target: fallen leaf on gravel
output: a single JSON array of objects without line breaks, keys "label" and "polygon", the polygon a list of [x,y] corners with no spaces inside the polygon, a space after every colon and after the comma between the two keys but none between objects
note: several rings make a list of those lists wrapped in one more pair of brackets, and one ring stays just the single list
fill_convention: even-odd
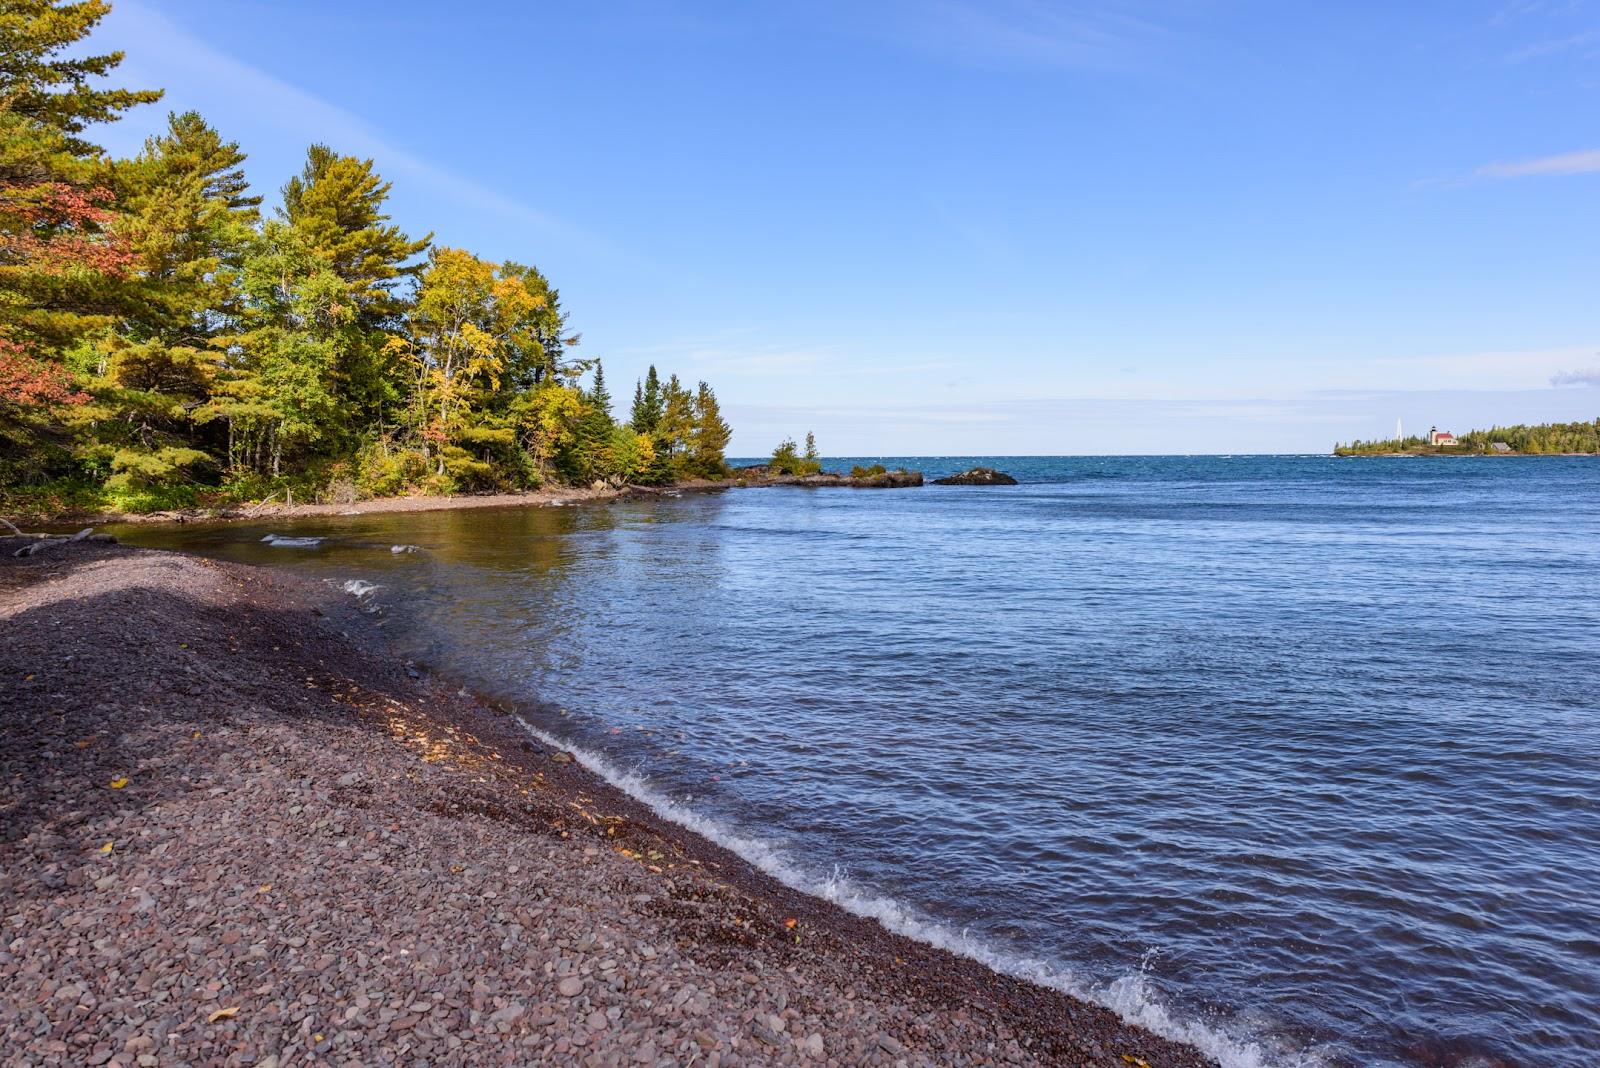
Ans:
[{"label": "fallen leaf on gravel", "polygon": [[32,681],[36,678],[35,674],[29,674],[25,676],[24,681]]},{"label": "fallen leaf on gravel", "polygon": [[791,917],[784,920],[784,924],[785,928],[792,929],[798,925],[798,919]]},{"label": "fallen leaf on gravel", "polygon": [[464,866],[458,865],[451,865],[450,870],[453,873],[458,874],[464,871]]},{"label": "fallen leaf on gravel", "polygon": [[263,884],[258,887],[258,893],[268,893],[272,888],[273,884],[269,883],[267,884]]},{"label": "fallen leaf on gravel", "polygon": [[233,1006],[216,1010],[208,1016],[208,1023],[215,1023],[223,1019],[227,1019],[236,1016],[239,1010],[237,1006]]},{"label": "fallen leaf on gravel", "polygon": [[1141,1058],[1130,1054],[1125,1053],[1120,1056],[1124,1062],[1136,1066],[1136,1068],[1150,1068],[1148,1062]]},{"label": "fallen leaf on gravel", "polygon": [[114,848],[114,843],[111,841],[106,841],[98,850],[101,854],[106,855],[110,854]]},{"label": "fallen leaf on gravel", "polygon": [[202,735],[202,732],[197,730],[198,731],[193,732],[192,739],[200,739]]},{"label": "fallen leaf on gravel", "polygon": [[91,736],[79,740],[74,743],[75,747],[81,749],[87,748],[97,740],[95,736]]},{"label": "fallen leaf on gravel", "polygon": [[119,790],[128,785],[129,780],[125,777],[119,777],[110,781],[109,787],[114,790]]}]

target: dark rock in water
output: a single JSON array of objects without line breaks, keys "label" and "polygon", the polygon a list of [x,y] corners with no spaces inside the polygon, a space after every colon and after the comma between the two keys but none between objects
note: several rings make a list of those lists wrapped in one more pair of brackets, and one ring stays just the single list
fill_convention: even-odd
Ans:
[{"label": "dark rock in water", "polygon": [[975,467],[975,468],[943,478],[934,480],[935,485],[974,485],[985,486],[1018,484],[1015,478],[1003,472],[988,467]]}]

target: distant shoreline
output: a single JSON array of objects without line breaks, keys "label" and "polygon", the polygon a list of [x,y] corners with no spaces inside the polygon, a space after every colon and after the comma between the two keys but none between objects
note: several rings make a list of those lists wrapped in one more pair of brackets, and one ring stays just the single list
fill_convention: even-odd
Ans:
[{"label": "distant shoreline", "polygon": [[1446,452],[1445,451],[1426,451],[1350,452],[1344,453],[1336,452],[1329,454],[1331,458],[1345,459],[1360,458],[1481,458],[1504,459],[1584,458],[1600,458],[1600,453],[1574,452],[1550,453],[1521,453],[1515,452],[1505,453],[1483,452]]}]

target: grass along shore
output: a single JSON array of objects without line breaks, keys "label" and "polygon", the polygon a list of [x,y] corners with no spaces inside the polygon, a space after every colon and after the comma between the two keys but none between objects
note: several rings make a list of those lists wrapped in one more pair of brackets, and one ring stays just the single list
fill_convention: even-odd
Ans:
[{"label": "grass along shore", "polygon": [[1042,1064],[1192,1068],[1212,1062],[1091,1006],[908,939],[777,883],[730,853],[668,822],[521,730],[512,717],[388,656],[363,618],[328,588],[278,572],[123,546],[78,542],[20,560],[0,538],[0,813],[0,985],[0,1044],[14,1063],[289,1065],[324,1060],[492,1064]]}]

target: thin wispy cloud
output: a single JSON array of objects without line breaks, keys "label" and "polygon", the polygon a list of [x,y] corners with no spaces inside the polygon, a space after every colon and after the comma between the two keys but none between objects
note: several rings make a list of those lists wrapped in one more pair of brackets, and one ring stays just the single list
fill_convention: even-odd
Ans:
[{"label": "thin wispy cloud", "polygon": [[1526,62],[1552,56],[1574,53],[1586,54],[1592,51],[1600,50],[1600,29],[1590,29],[1560,38],[1530,44],[1514,51],[1507,57],[1507,61],[1513,64]]},{"label": "thin wispy cloud", "polygon": [[1481,178],[1500,179],[1561,176],[1600,173],[1600,149],[1591,149],[1524,160],[1492,163],[1478,169],[1476,176]]},{"label": "thin wispy cloud", "polygon": [[397,145],[364,118],[224,52],[219,51],[154,10],[131,0],[120,0],[113,17],[139,66],[161,72],[166,78],[179,71],[248,108],[265,123],[302,136],[327,141],[339,151],[374,158],[385,175],[414,181],[458,204],[499,219],[517,222],[558,236],[595,254],[626,255],[608,240],[473,179],[433,163]]},{"label": "thin wispy cloud", "polygon": [[1553,387],[1585,386],[1592,387],[1600,387],[1600,367],[1559,372],[1551,377],[1550,382]]}]

